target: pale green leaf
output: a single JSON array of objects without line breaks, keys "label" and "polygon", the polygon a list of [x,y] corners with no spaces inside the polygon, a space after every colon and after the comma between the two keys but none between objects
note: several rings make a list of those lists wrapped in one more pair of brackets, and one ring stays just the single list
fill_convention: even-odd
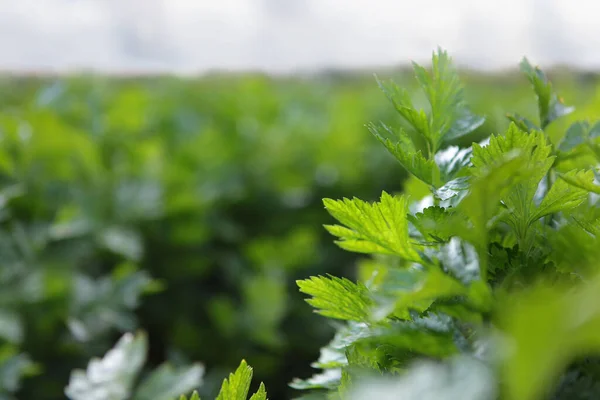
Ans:
[{"label": "pale green leaf", "polygon": [[329,213],[348,228],[327,226],[328,231],[341,239],[335,243],[348,250],[363,253],[379,253],[396,255],[408,260],[419,261],[420,257],[414,247],[409,240],[407,215],[408,207],[406,198],[393,196],[383,191],[380,202],[368,203],[356,198],[340,200],[324,199],[325,206]]}]

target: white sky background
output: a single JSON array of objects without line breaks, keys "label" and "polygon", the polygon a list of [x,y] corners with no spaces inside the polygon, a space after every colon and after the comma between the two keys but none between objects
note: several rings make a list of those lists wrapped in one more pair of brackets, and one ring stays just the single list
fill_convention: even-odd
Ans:
[{"label": "white sky background", "polygon": [[92,69],[106,72],[165,71],[181,73],[195,73],[213,69],[243,70],[252,69],[280,72],[338,67],[349,68],[371,68],[404,63],[410,60],[426,62],[437,45],[448,50],[457,63],[483,69],[514,67],[524,55],[543,65],[566,63],[585,68],[600,68],[600,0],[243,0],[0,0],[0,70],[60,71],[78,69]]}]

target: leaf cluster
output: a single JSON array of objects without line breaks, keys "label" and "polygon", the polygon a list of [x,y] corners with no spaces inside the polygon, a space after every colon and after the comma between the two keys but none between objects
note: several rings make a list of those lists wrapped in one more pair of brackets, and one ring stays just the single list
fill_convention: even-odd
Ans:
[{"label": "leaf cluster", "polygon": [[460,81],[446,53],[440,50],[433,55],[431,72],[415,64],[414,73],[429,102],[428,110],[415,108],[407,91],[390,84],[378,83],[406,124],[396,130],[385,124],[369,124],[369,129],[412,176],[429,188],[430,196],[412,205],[410,195],[382,193],[380,200],[371,203],[358,199],[324,200],[325,208],[340,224],[325,226],[342,249],[372,256],[359,264],[358,282],[326,275],[298,281],[300,291],[312,297],[307,300],[321,315],[341,321],[335,338],[321,351],[321,357],[312,366],[323,371],[306,380],[294,379],[291,387],[314,390],[331,399],[409,398],[534,400],[553,395],[555,399],[600,394],[591,368],[578,360],[597,354],[600,313],[595,304],[600,304],[599,270],[600,228],[597,173],[600,157],[578,161],[574,155],[583,148],[594,157],[599,126],[580,121],[573,123],[558,143],[553,143],[545,131],[551,123],[573,111],[558,97],[546,75],[524,59],[520,66],[536,94],[539,123],[509,114],[510,126],[503,134],[492,134],[486,141],[463,148],[450,145],[453,139],[472,133],[484,121],[470,112],[464,100]]}]

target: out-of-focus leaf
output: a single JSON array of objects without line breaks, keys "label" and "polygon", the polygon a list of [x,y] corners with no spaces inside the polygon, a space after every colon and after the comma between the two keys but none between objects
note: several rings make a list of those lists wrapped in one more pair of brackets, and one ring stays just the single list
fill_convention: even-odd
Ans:
[{"label": "out-of-focus leaf", "polygon": [[588,137],[589,133],[589,123],[586,121],[577,121],[570,126],[567,131],[565,135],[558,146],[559,151],[567,152],[571,150],[581,144],[585,143]]},{"label": "out-of-focus leaf", "polygon": [[287,295],[285,282],[276,276],[257,275],[250,278],[245,281],[243,290],[246,307],[245,315],[251,322],[247,328],[251,335],[255,336],[260,342],[281,344],[281,338],[278,327],[287,310]]},{"label": "out-of-focus leaf", "polygon": [[553,90],[551,82],[547,78],[543,71],[538,67],[533,67],[525,57],[520,64],[521,70],[526,76],[532,85],[538,100],[538,108],[541,127],[543,130],[552,122],[557,119],[574,111],[574,107],[566,106]]},{"label": "out-of-focus leaf", "polygon": [[575,187],[592,193],[600,194],[600,185],[594,184],[594,179],[598,180],[593,171],[572,171],[566,174],[558,173],[558,178]]},{"label": "out-of-focus leaf", "polygon": [[[561,175],[561,179],[556,180],[531,218],[532,222],[546,215],[574,208],[578,206],[588,198],[588,190],[579,186],[593,187],[594,176],[592,171],[573,171]],[[571,184],[571,182],[578,183],[578,185]]]},{"label": "out-of-focus leaf", "polygon": [[181,368],[175,368],[167,364],[163,364],[155,370],[140,383],[136,390],[132,400],[144,400],[167,399],[178,397],[181,393],[186,393],[198,388],[201,384],[204,371],[204,367],[199,364]]},{"label": "out-of-focus leaf", "polygon": [[599,137],[600,137],[600,121],[593,125],[589,131],[589,136],[591,139],[595,139]]},{"label": "out-of-focus leaf", "polygon": [[142,333],[134,335],[128,333],[121,337],[115,346],[101,359],[94,358],[89,363],[86,371],[76,370],[72,372],[68,385],[65,390],[67,397],[72,400],[90,400],[94,399],[117,400],[125,400],[131,396],[134,382],[146,359],[147,347],[148,347],[146,335]]},{"label": "out-of-focus leaf", "polygon": [[28,355],[24,354],[15,354],[15,349],[3,346],[5,347],[0,348],[0,396],[4,395],[6,392],[13,393],[17,392],[22,387],[22,378],[39,373],[39,366],[32,361]]},{"label": "out-of-focus leaf", "polygon": [[201,400],[199,395],[197,391],[194,391],[190,397],[188,398],[187,396],[183,395],[180,396],[178,400]]},{"label": "out-of-focus leaf", "polygon": [[600,351],[600,340],[598,334],[600,327],[600,302],[598,298],[600,291],[600,279],[596,277],[589,282],[570,289],[561,285],[556,287],[540,284],[517,295],[511,294],[503,297],[498,323],[506,336],[505,356],[502,369],[507,398],[517,400],[537,399],[548,394],[561,371],[578,356],[591,351],[596,352]]},{"label": "out-of-focus leaf", "polygon": [[297,378],[293,380],[290,384],[292,388],[300,390],[313,389],[335,389],[340,383],[342,375],[341,369],[327,369],[321,373],[315,374],[310,378],[303,380]]},{"label": "out-of-focus leaf", "polygon": [[461,356],[451,359],[448,363],[438,364],[431,362],[424,362],[415,364],[402,377],[373,379],[365,380],[357,385],[350,393],[349,400],[370,400],[374,399],[383,400],[409,399],[432,400],[494,400],[497,395],[496,383],[491,369],[479,360],[465,356]]},{"label": "out-of-focus leaf", "polygon": [[21,316],[17,312],[13,310],[0,308],[0,338],[4,339],[10,343],[19,343],[22,341],[24,332],[23,331],[23,322]]},{"label": "out-of-focus leaf", "polygon": [[139,261],[143,254],[143,244],[140,235],[135,231],[118,227],[113,227],[103,230],[99,235],[98,240],[100,245],[115,253],[123,256],[127,259],[135,261]]},{"label": "out-of-focus leaf", "polygon": [[515,113],[516,114],[507,114],[507,118],[513,123],[521,130],[525,132],[538,131],[542,129],[527,118]]},{"label": "out-of-focus leaf", "polygon": [[410,319],[410,311],[422,312],[428,309],[435,300],[466,294],[468,290],[459,281],[444,273],[441,269],[432,267],[428,270],[415,268],[405,270],[391,269],[386,275],[385,279],[374,297],[377,303],[372,312],[374,320],[381,320],[392,314],[395,318]]}]

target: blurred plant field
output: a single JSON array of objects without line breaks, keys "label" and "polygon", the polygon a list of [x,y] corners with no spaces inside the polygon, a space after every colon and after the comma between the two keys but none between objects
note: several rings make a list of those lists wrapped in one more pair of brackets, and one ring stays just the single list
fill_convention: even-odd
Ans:
[{"label": "blurred plant field", "polygon": [[[201,395],[214,396],[224,376],[244,359],[254,367],[257,382],[264,381],[272,399],[291,398],[293,391],[287,384],[295,377],[311,374],[310,364],[335,331],[314,315],[294,281],[319,274],[353,277],[358,257],[335,247],[322,225],[331,222],[320,199],[350,197],[374,200],[383,191],[401,191],[407,174],[365,128],[365,121],[401,123],[370,75],[360,73],[277,78],[258,75],[212,75],[195,79],[169,77],[127,78],[79,76],[61,78],[1,77],[0,85],[0,399],[62,399],[71,369],[84,367],[88,359],[105,353],[123,333],[143,329],[148,334],[151,367],[167,361],[176,366],[200,362],[207,368]],[[466,95],[475,113],[487,116],[486,122],[464,144],[507,129],[506,111],[534,116],[536,110],[529,85],[515,72],[492,75],[463,72]],[[553,125],[548,132],[564,132],[569,123],[600,109],[598,77],[558,70],[549,74],[576,112]],[[404,87],[418,88],[409,73],[385,71]],[[414,104],[427,101],[415,93]]]}]

